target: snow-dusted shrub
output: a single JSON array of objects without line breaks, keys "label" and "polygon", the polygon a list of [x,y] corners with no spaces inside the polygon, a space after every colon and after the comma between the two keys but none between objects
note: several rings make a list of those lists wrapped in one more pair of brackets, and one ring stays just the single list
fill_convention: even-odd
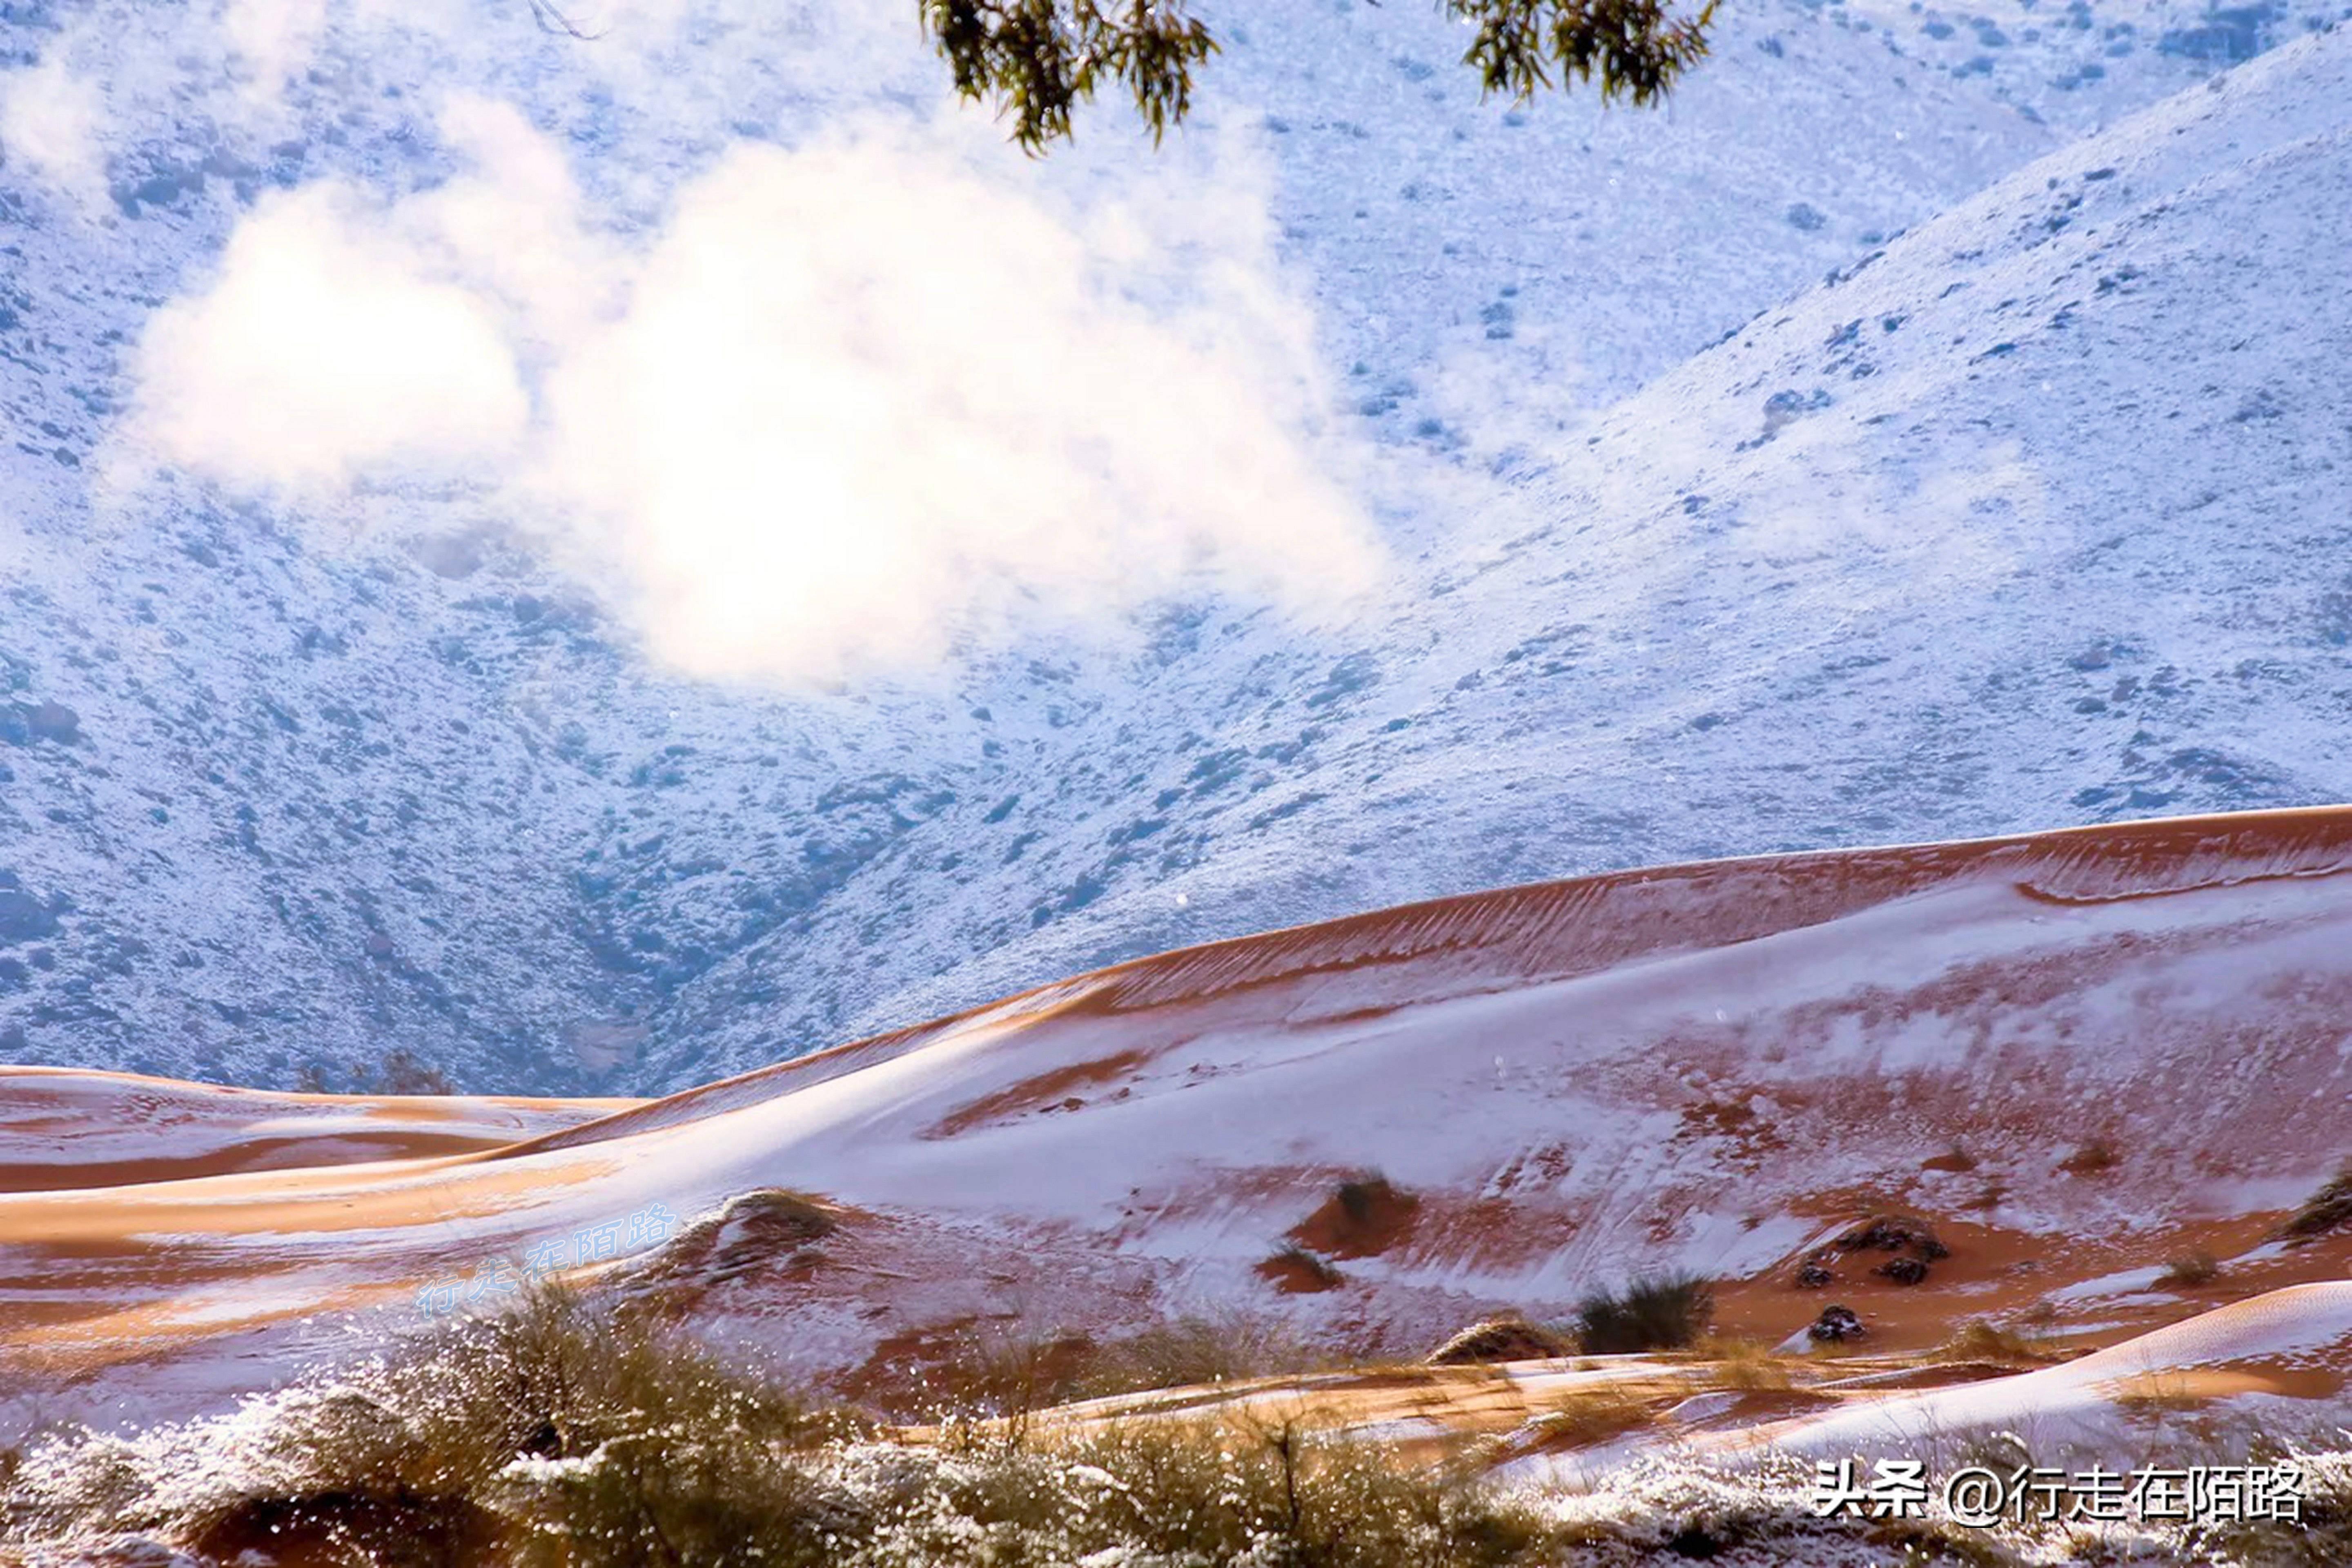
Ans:
[{"label": "snow-dusted shrub", "polygon": [[1580,1348],[1586,1354],[1622,1353],[1684,1348],[1696,1341],[1713,1320],[1713,1291],[1708,1281],[1694,1276],[1675,1275],[1636,1280],[1619,1290],[1599,1290],[1580,1301],[1574,1321]]}]

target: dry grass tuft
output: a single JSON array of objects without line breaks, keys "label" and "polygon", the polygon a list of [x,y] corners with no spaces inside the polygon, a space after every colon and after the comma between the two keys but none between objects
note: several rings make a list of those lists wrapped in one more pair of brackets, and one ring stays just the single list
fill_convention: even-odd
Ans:
[{"label": "dry grass tuft", "polygon": [[1330,1260],[1302,1246],[1289,1245],[1276,1251],[1257,1266],[1256,1273],[1286,1293],[1316,1293],[1335,1289],[1345,1283],[1345,1277]]},{"label": "dry grass tuft", "polygon": [[1603,1383],[1586,1387],[1568,1389],[1553,1396],[1542,1412],[1532,1417],[1511,1446],[1520,1453],[1560,1453],[1607,1442],[1650,1424],[1655,1404],[1620,1384]]},{"label": "dry grass tuft", "polygon": [[1929,1354],[1929,1359],[1940,1363],[1987,1363],[2003,1365],[2030,1366],[2045,1364],[2053,1359],[2028,1337],[1979,1318],[1965,1323]]},{"label": "dry grass tuft", "polygon": [[2308,1241],[2352,1223],[2352,1159],[2346,1160],[2334,1175],[2280,1226],[2278,1235],[2292,1241]]},{"label": "dry grass tuft", "polygon": [[848,1431],[848,1425],[628,1310],[558,1286],[533,1285],[508,1311],[451,1325],[359,1378],[282,1404],[267,1426],[231,1431],[234,1462],[184,1467],[49,1501],[46,1522],[94,1533],[135,1530],[180,1542],[207,1561],[235,1562],[259,1552],[270,1560],[383,1564],[720,1562],[744,1539],[799,1530],[805,1495],[789,1457]]},{"label": "dry grass tuft", "polygon": [[1790,1388],[1793,1381],[1786,1363],[1761,1342],[1742,1339],[1711,1340],[1702,1346],[1702,1353],[1713,1360],[1715,1383],[1722,1388],[1745,1392],[1783,1391]]},{"label": "dry grass tuft", "polygon": [[2153,1282],[2158,1288],[2180,1289],[2199,1287],[2212,1282],[2221,1273],[2219,1262],[2210,1252],[2200,1247],[2175,1254],[2168,1260],[2164,1272]]},{"label": "dry grass tuft", "polygon": [[1508,1314],[1475,1323],[1455,1333],[1425,1359],[1431,1365],[1454,1365],[1558,1358],[1572,1354],[1578,1346],[1571,1336],[1517,1316]]}]

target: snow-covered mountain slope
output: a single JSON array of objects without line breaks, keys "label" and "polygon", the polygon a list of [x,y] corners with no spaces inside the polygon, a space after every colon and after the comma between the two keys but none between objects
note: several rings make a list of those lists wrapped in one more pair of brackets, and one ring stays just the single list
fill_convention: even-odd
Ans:
[{"label": "snow-covered mountain slope", "polygon": [[2115,1300],[2106,1283],[2193,1243],[2230,1252],[2222,1286],[2233,1295],[2342,1273],[2348,1235],[2294,1251],[2253,1245],[2333,1170],[2352,1082],[2344,1007],[2352,980],[2352,809],[2161,820],[2019,838],[1682,866],[1465,897],[1146,959],[480,1153],[0,1196],[1,1345],[92,1377],[91,1400],[144,1387],[218,1393],[308,1353],[348,1353],[373,1342],[322,1309],[385,1308],[373,1331],[512,1287],[520,1268],[610,1270],[678,1297],[706,1328],[772,1342],[809,1376],[910,1378],[989,1321],[1119,1333],[1188,1310],[1278,1315],[1357,1348],[1415,1352],[1500,1304],[1559,1315],[1591,1287],[1677,1265],[1725,1281],[1727,1325],[1771,1339],[1803,1328],[1822,1303],[1789,1276],[1857,1219],[1887,1211],[1936,1215],[1951,1252],[1921,1284],[1875,1279],[1869,1252],[1834,1261],[1834,1285],[1890,1349],[1932,1345],[1962,1319],[2044,1303],[2044,1325],[2141,1326],[2186,1315],[2196,1303],[2158,1287]]},{"label": "snow-covered mountain slope", "polygon": [[[777,18],[659,58],[659,89],[618,95],[560,42],[495,33],[471,51],[428,40],[335,57],[264,137],[173,76],[176,36],[152,7],[16,7],[5,23],[17,62],[71,49],[117,79],[110,213],[80,218],[5,166],[0,572],[0,1057],[273,1083],[405,1048],[472,1086],[672,1088],[1134,953],[1475,886],[1680,858],[2343,796],[2344,611],[2329,562],[2344,528],[2341,243],[2345,37],[2309,38],[2066,152],[2067,138],[2323,17],[2082,5],[2052,17],[1778,5],[1736,11],[1713,61],[1663,118],[1479,104],[1433,16],[1301,5],[1252,11],[1206,96],[1272,157],[1283,252],[1314,300],[1322,349],[1394,483],[1376,499],[1401,561],[1387,596],[1349,628],[1301,628],[1219,597],[1169,605],[1130,645],[1022,647],[915,686],[789,698],[662,677],[592,595],[482,534],[465,499],[393,495],[388,534],[322,542],[292,514],[176,485],[99,505],[91,472],[128,395],[125,350],[152,310],[199,279],[257,193],[337,173],[402,189],[448,172],[412,100],[425,80],[504,95],[570,135],[580,173],[625,229],[735,139],[793,140],[937,80],[909,37],[868,92],[808,68],[818,46]],[[1122,188],[1124,142],[1055,159],[1038,177],[1073,192]],[[1838,280],[1797,295],[1588,429],[1584,413],[1672,370],[1703,343],[1834,268]],[[1875,238],[1962,203],[1861,270]]]},{"label": "snow-covered mountain slope", "polygon": [[[1234,910],[1294,919],[1598,865],[2342,797],[2351,684],[2343,576],[2352,466],[2339,363],[2352,341],[2352,298],[2341,287],[2352,45],[2340,32],[2279,53],[2024,172],[1782,307],[1597,420],[1571,457],[1530,474],[1429,561],[1426,595],[1318,648],[1259,654],[1238,677],[1201,658],[1171,658],[1148,690],[1185,731],[1126,710],[1088,720],[1084,751],[1047,750],[1050,783],[950,806],[929,834],[961,863],[946,884],[912,856],[872,867],[866,889],[924,916],[887,939],[923,944],[950,978],[906,994],[950,1006],[981,976],[1007,988],[1055,968],[1223,931]],[[758,1060],[748,1029],[699,1002],[782,966],[792,945],[753,943],[688,990],[729,1066]],[[1213,618],[1183,629],[1192,644],[1251,643]]]}]

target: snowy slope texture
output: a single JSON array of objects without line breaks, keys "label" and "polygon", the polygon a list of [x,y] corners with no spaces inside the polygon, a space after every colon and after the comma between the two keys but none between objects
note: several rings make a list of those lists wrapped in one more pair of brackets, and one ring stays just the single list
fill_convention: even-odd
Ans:
[{"label": "snowy slope texture", "polygon": [[[969,918],[999,988],[1058,969],[1020,929],[1040,921],[1055,952],[1086,960],[1221,932],[1202,912],[1246,906],[1282,921],[1585,866],[2334,798],[2345,793],[2347,441],[2339,362],[2352,337],[2341,273],[2347,40],[2331,34],[2038,165],[1770,315],[1599,421],[1586,455],[1527,478],[1483,537],[1465,525],[1423,599],[1327,652],[1297,653],[1177,706],[1217,715],[1169,754],[1165,731],[1132,723],[1067,766],[1051,798],[1014,802],[1006,826],[1043,834],[1023,858],[1053,868],[1046,896],[1024,911],[1009,883],[928,896],[908,867],[902,897]],[[1050,923],[1075,904],[1128,940],[1087,951]],[[1162,697],[1192,686],[1180,660],[1152,688]]]},{"label": "snowy slope texture", "polygon": [[[266,115],[194,66],[177,12],[133,5],[8,7],[0,238],[0,1056],[283,1085],[306,1065],[335,1079],[400,1047],[479,1089],[670,1089],[1137,952],[1468,888],[1661,860],[2342,797],[2347,639],[2344,35],[2293,42],[2201,88],[2206,73],[2320,26],[2332,12],[2116,5],[1981,15],[1789,4],[1738,8],[1713,60],[1663,116],[1479,103],[1444,25],[1412,10],[1277,5],[1242,18],[1210,84],[1201,133],[1237,136],[1271,162],[1271,217],[1348,422],[1377,456],[1361,484],[1395,554],[1391,582],[1350,624],[1305,626],[1220,590],[1184,595],[1098,641],[1060,634],[817,694],[693,682],[652,667],[609,596],[514,544],[464,488],[396,485],[368,500],[381,525],[354,539],[314,528],[303,506],[187,479],[115,494],[99,478],[132,398],[130,348],[158,308],[198,287],[259,198],[333,177],[394,191],[429,188],[456,167],[418,100],[455,85],[513,103],[558,133],[605,232],[646,233],[677,188],[741,142],[802,143],[846,121],[940,95],[908,27],[875,45],[849,20],[698,11],[642,60],[536,36],[515,6],[488,7],[469,32],[337,35]],[[31,157],[16,106],[60,64],[105,85],[102,198],[77,210]],[[1034,176],[1065,197],[1149,190],[1148,156],[1108,127]],[[835,34],[853,36],[872,79],[822,68]]]}]

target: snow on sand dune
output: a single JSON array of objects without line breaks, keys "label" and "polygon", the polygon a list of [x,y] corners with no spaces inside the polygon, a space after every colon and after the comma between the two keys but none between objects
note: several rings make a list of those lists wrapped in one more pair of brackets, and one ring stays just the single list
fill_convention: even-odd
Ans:
[{"label": "snow on sand dune", "polygon": [[[2147,1261],[2167,1222],[2287,1207],[2335,1163],[2352,1074],[2341,1045],[2352,980],[2352,808],[2170,820],[1947,846],[1796,856],[1662,868],[1449,900],[1131,963],[971,1013],[479,1152],[0,1197],[1,1344],[69,1346],[104,1361],[322,1306],[407,1300],[422,1283],[528,1252],[588,1266],[651,1244],[632,1215],[695,1215],[752,1188],[796,1189],[838,1205],[829,1270],[733,1283],[716,1304],[822,1346],[817,1370],[854,1367],[883,1338],[982,1317],[1045,1313],[1105,1331],[1153,1320],[1174,1303],[1244,1304],[1414,1343],[1498,1302],[1560,1311],[1589,1286],[1672,1263],[1732,1279],[1776,1270],[1829,1220],[1887,1204],[1948,1212],[1962,1190],[1929,1163],[1957,1139],[2013,1192],[1997,1219],[2049,1245],[2050,1286]],[[1277,1290],[1259,1268],[1286,1239],[1305,1239],[1338,1259],[1337,1286],[1303,1298]],[[1356,1234],[1332,1207],[1337,1182],[1377,1168],[1406,1196],[1383,1224]],[[2114,1166],[2093,1178],[2061,1173],[2067,1152],[2094,1132],[2111,1139]],[[167,1310],[189,1291],[257,1302],[253,1311]],[[1802,1321],[1819,1303],[1793,1293],[1761,1308]]]},{"label": "snow on sand dune", "polygon": [[625,1100],[557,1100],[487,1096],[286,1094],[98,1070],[0,1065],[0,1193],[104,1186],[188,1178],[236,1171],[325,1165],[496,1147],[604,1116],[635,1103]]},{"label": "snow on sand dune", "polygon": [[[2205,1440],[2226,1453],[2232,1426],[2239,1441],[2262,1429],[2273,1436],[2304,1436],[2337,1428],[2352,1415],[2344,1394],[2352,1365],[2352,1279],[2293,1286],[2220,1307],[2060,1364],[2000,1378],[1887,1396],[1796,1420],[1701,1439],[1697,1450],[1718,1455],[1759,1449],[1817,1458],[1850,1455],[1943,1458],[1995,1435],[2012,1435],[2042,1461],[2098,1454],[2129,1464],[2160,1438]],[[2200,1409],[2202,1419],[2177,1423],[2180,1430],[2153,1430],[2150,1415]]]}]

